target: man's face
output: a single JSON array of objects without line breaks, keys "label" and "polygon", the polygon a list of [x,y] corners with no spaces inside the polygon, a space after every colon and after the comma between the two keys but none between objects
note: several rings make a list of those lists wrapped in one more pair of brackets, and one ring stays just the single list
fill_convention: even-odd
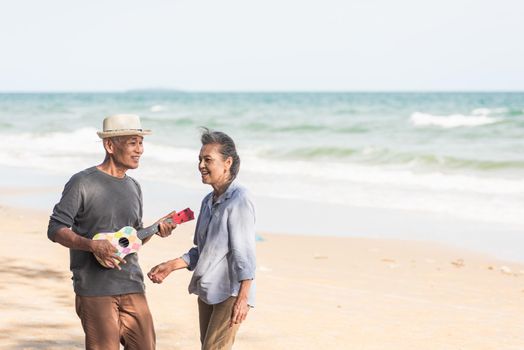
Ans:
[{"label": "man's face", "polygon": [[140,157],[144,151],[143,140],[143,136],[121,136],[123,137],[114,138],[110,140],[113,158],[116,164],[121,167],[128,169],[134,169],[138,168],[139,164]]}]

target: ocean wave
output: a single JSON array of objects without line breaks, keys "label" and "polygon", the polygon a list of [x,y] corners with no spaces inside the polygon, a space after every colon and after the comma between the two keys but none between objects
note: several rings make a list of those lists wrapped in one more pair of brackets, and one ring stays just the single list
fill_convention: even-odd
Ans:
[{"label": "ocean wave", "polygon": [[524,116],[524,109],[516,108],[496,107],[498,108],[487,108],[483,107],[481,108],[472,109],[471,114],[474,116],[491,116],[504,117],[508,116],[512,117],[517,116]]},{"label": "ocean wave", "polygon": [[332,132],[344,134],[354,134],[367,133],[371,131],[371,127],[361,126],[356,125],[354,126],[342,127],[332,128]]},{"label": "ocean wave", "polygon": [[482,107],[484,108],[477,108],[472,110],[471,113],[474,116],[481,116],[494,115],[492,114],[499,115],[504,115],[511,111],[507,109],[509,108],[502,107],[496,108],[488,108]]},{"label": "ocean wave", "polygon": [[10,133],[3,134],[0,138],[0,164],[23,167],[42,169],[54,172],[78,170],[84,168],[103,157],[103,151],[100,139],[97,137],[95,128],[83,128],[69,132],[36,132]]},{"label": "ocean wave", "polygon": [[[518,178],[505,178],[496,174],[482,175],[460,171],[456,173],[441,172],[439,167],[443,164],[448,168],[453,166],[466,167],[513,166],[523,168],[523,163],[477,163],[462,159],[449,159],[435,156],[396,152],[385,148],[375,147],[352,148],[348,147],[325,147],[297,148],[287,153],[264,154],[254,147],[241,149],[242,165],[239,179],[257,194],[279,198],[283,197],[367,207],[420,210],[436,213],[445,213],[468,218],[500,222],[520,222],[524,211],[518,204],[522,202],[524,183]],[[0,164],[41,169],[69,175],[98,163],[103,159],[104,151],[94,128],[82,128],[71,132],[49,133],[31,133],[3,134],[0,138]],[[185,187],[202,189],[197,167],[198,149],[164,144],[153,140],[146,143],[141,167],[129,174],[139,180],[147,179],[159,184],[176,183]],[[434,164],[434,169],[423,172],[413,171],[412,165],[418,163],[429,169],[427,163]],[[387,167],[388,163],[402,163],[400,167]]]},{"label": "ocean wave", "polygon": [[486,115],[474,115],[468,116],[459,114],[455,114],[446,116],[438,116],[426,113],[414,112],[410,118],[410,122],[417,127],[434,127],[447,128],[470,127],[474,127],[487,125],[496,123],[501,120],[498,118],[489,117]]},{"label": "ocean wave", "polygon": [[353,185],[364,184],[380,186],[390,186],[394,188],[409,188],[414,190],[457,191],[464,191],[473,193],[494,194],[509,194],[524,193],[524,182],[519,180],[494,177],[484,177],[460,173],[456,174],[436,171],[428,172],[415,172],[405,168],[389,168],[363,164],[328,162],[317,163],[298,160],[264,159],[257,157],[244,157],[243,170],[259,174],[266,174],[288,177],[292,179],[299,177],[305,180],[309,177],[334,184],[338,182]]},{"label": "ocean wave", "polygon": [[482,171],[505,170],[513,170],[524,171],[524,160],[504,160],[472,159],[434,154],[415,153],[403,152],[381,147],[372,146],[360,148],[340,147],[328,147],[321,146],[317,147],[300,147],[285,151],[278,149],[265,149],[258,152],[258,155],[265,158],[292,159],[309,161],[330,160],[339,162],[343,160],[357,164],[363,164],[377,166],[384,166],[397,165],[408,169],[420,171],[458,171],[465,170]]},{"label": "ocean wave", "polygon": [[524,171],[524,160],[499,160],[464,158],[437,154],[417,153],[401,152],[384,148],[376,147],[366,147],[360,152],[352,153],[358,156],[357,161],[372,165],[402,165],[412,170],[433,171],[458,171],[465,170],[482,171],[505,170],[517,170]]},{"label": "ocean wave", "polygon": [[247,131],[262,132],[291,133],[310,133],[327,132],[339,134],[355,134],[366,133],[370,131],[370,128],[362,125],[355,125],[351,126],[337,125],[305,124],[283,125],[276,125],[257,121],[244,124],[242,127]]},{"label": "ocean wave", "polygon": [[5,129],[13,127],[13,124],[6,121],[0,121],[0,128]]},{"label": "ocean wave", "polygon": [[269,123],[258,121],[254,121],[252,122],[246,123],[241,126],[244,129],[248,131],[261,132],[291,133],[298,133],[321,132],[326,130],[330,130],[330,127],[324,125],[318,124],[301,123],[293,124],[288,124],[280,125],[273,123]]},{"label": "ocean wave", "polygon": [[161,105],[153,105],[152,107],[151,105],[150,111],[153,112],[161,112],[166,111],[167,108],[165,106]]},{"label": "ocean wave", "polygon": [[278,127],[274,129],[275,131],[288,132],[318,132],[326,129],[326,127],[322,125],[308,124],[296,124],[294,125],[290,125]]},{"label": "ocean wave", "polygon": [[446,214],[478,221],[513,223],[520,223],[524,210],[516,204],[521,202],[524,191],[524,183],[518,179],[510,179],[461,174],[447,174],[438,172],[424,173],[413,172],[406,169],[399,169],[353,164],[341,164],[326,162],[321,165],[301,161],[273,162],[245,159],[241,180],[249,179],[249,187],[266,196],[297,198],[322,202],[329,202],[361,207],[410,210]]},{"label": "ocean wave", "polygon": [[150,125],[151,127],[156,126],[161,126],[164,128],[170,126],[185,126],[196,125],[196,121],[192,118],[188,117],[169,117],[171,118],[160,117],[156,118],[156,117],[145,116],[140,118],[144,124]]},{"label": "ocean wave", "polygon": [[[284,153],[284,157],[296,158],[313,159],[337,158],[344,157],[349,157],[358,153],[358,150],[349,148],[339,147],[306,147],[302,148],[298,148],[288,151]],[[269,155],[274,152],[269,152],[268,156]]]},{"label": "ocean wave", "polygon": [[[0,164],[28,167],[33,167],[51,170],[56,167],[60,167],[74,171],[80,169],[83,165],[78,166],[83,163],[89,166],[89,162],[99,162],[104,155],[101,139],[97,136],[95,128],[82,128],[69,132],[31,132],[4,134],[0,138]],[[144,145],[145,154],[150,160],[164,164],[172,164],[176,162],[196,164],[198,157],[198,150],[194,149],[151,142],[148,140]]]}]

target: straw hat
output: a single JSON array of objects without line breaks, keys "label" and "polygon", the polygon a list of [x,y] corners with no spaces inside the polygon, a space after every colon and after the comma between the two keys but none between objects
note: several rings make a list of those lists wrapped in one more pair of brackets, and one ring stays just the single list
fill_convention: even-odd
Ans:
[{"label": "straw hat", "polygon": [[142,136],[152,134],[151,130],[143,130],[141,124],[139,115],[125,114],[120,114],[107,117],[103,120],[103,131],[97,131],[98,136],[103,139],[108,137],[134,135]]}]

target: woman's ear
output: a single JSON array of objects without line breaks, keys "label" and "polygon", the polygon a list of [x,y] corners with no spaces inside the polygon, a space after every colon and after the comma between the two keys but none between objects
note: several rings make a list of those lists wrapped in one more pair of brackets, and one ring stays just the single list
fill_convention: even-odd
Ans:
[{"label": "woman's ear", "polygon": [[233,161],[231,156],[230,156],[226,159],[225,164],[226,170],[229,171],[232,165]]}]

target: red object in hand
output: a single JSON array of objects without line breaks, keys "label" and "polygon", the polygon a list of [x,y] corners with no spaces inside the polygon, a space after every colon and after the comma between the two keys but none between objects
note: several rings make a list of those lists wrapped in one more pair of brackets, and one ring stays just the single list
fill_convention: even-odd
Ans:
[{"label": "red object in hand", "polygon": [[172,215],[172,219],[175,223],[180,224],[194,219],[194,215],[193,211],[189,208],[187,208],[183,210]]}]

